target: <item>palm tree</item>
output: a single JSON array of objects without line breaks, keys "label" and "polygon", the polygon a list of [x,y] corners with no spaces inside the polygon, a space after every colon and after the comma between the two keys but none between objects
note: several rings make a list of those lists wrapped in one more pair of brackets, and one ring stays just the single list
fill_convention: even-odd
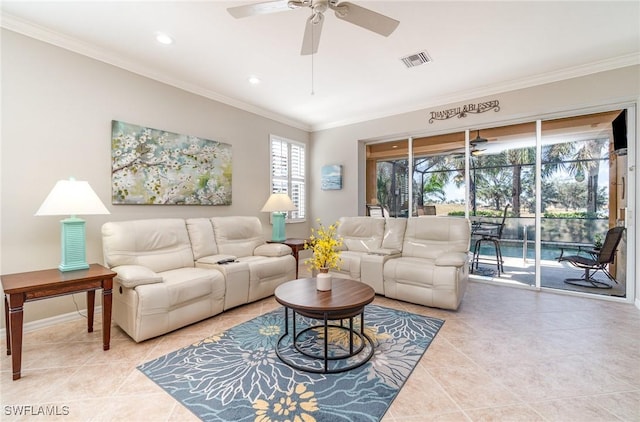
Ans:
[{"label": "palm tree", "polygon": [[511,190],[510,186],[512,179],[511,174],[505,171],[505,167],[507,163],[505,151],[498,154],[487,155],[475,157],[477,162],[474,173],[475,194],[477,198],[485,200],[497,211],[501,210],[504,204],[511,195]]},{"label": "palm tree", "polygon": [[[542,171],[543,177],[547,177],[556,172],[563,170],[567,172],[579,181],[587,174],[587,197],[586,210],[588,214],[596,215],[598,208],[598,178],[600,166],[600,161],[607,152],[602,150],[608,144],[607,139],[595,139],[578,143],[574,142],[567,142],[549,145],[544,147],[542,160],[544,165]],[[579,144],[578,148],[575,144]]]},{"label": "palm tree", "polygon": [[417,205],[421,208],[424,204],[426,199],[433,196],[440,200],[445,199],[444,187],[450,179],[452,174],[450,162],[445,155],[434,155],[436,156],[422,157],[414,160],[414,174],[420,174],[420,182],[415,191],[421,193],[417,198]]},{"label": "palm tree", "polygon": [[520,198],[522,191],[522,167],[526,164],[530,164],[535,161],[535,148],[530,147],[528,148],[523,148],[507,150],[506,155],[507,162],[512,166],[512,189],[511,198],[512,212],[514,216],[519,217],[521,205]]}]

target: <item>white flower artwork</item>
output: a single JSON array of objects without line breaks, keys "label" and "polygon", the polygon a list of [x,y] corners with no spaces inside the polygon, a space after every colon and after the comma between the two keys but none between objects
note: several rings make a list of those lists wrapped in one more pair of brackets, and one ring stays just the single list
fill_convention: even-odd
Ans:
[{"label": "white flower artwork", "polygon": [[231,145],[211,140],[149,128],[118,121],[112,121],[112,204],[230,205],[232,200],[232,156]]}]

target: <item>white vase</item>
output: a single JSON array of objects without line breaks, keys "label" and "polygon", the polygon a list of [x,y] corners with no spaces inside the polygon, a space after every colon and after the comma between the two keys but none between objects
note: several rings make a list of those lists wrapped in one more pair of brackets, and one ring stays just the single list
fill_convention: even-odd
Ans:
[{"label": "white vase", "polygon": [[317,290],[322,291],[327,291],[331,290],[332,286],[332,278],[330,274],[321,272],[322,273],[318,273],[316,278]]}]

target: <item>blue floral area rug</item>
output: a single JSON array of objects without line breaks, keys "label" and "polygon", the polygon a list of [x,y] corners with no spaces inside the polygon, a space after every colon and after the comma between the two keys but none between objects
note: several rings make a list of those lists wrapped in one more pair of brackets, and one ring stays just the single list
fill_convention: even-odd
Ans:
[{"label": "blue floral area rug", "polygon": [[[369,304],[365,309],[365,333],[373,342],[374,351],[370,360],[357,368],[334,374],[311,373],[294,369],[280,360],[275,351],[276,344],[284,332],[284,309],[280,308],[194,344],[141,365],[137,368],[201,419],[208,421],[259,422],[293,421],[308,422],[336,422],[379,421],[383,416],[445,321]],[[339,348],[350,349],[344,329],[329,329],[328,339],[333,345],[329,354],[341,354]],[[300,343],[324,343],[324,329],[306,331]],[[318,321],[296,315],[297,333],[306,327],[317,325]],[[280,353],[293,357],[296,353],[292,346]],[[369,346],[366,341],[363,350],[350,360],[360,359]],[[354,321],[354,327],[360,330],[360,321],[358,316]],[[289,311],[289,331],[292,331],[292,315]],[[299,354],[297,360],[314,360]],[[360,340],[356,337],[354,345],[359,346]]]}]

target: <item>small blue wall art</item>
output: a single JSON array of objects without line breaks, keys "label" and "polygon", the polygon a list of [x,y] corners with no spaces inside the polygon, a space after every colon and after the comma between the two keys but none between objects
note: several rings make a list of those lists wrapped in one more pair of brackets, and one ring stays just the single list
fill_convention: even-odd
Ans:
[{"label": "small blue wall art", "polygon": [[324,165],[321,170],[321,190],[342,190],[342,165]]}]

